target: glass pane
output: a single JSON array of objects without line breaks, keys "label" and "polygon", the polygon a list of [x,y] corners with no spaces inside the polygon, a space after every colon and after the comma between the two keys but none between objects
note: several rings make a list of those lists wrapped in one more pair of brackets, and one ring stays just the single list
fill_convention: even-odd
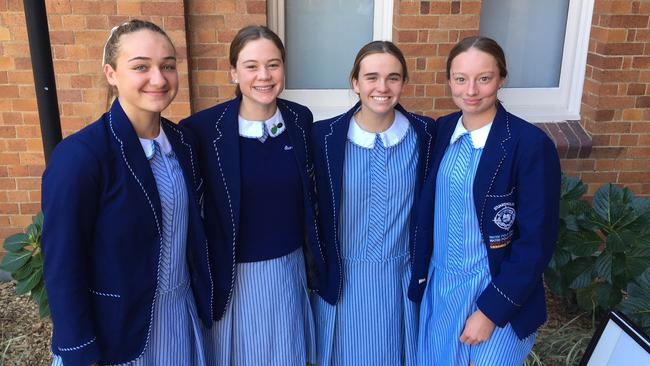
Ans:
[{"label": "glass pane", "polygon": [[509,77],[506,86],[510,88],[558,87],[559,83],[564,41],[569,3],[569,0],[483,0],[480,21],[480,34],[497,40],[504,50],[506,55]]},{"label": "glass pane", "polygon": [[373,39],[373,30],[374,0],[285,0],[285,43],[287,51],[286,82],[286,89],[349,89],[348,75],[359,48]]}]

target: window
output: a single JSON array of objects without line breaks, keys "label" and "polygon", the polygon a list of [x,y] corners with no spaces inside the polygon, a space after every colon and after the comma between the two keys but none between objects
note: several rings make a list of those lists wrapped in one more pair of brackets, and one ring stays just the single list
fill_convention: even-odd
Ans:
[{"label": "window", "polygon": [[544,121],[580,120],[580,109],[584,80],[590,28],[594,4],[594,0],[549,0],[541,2],[536,0],[483,0],[482,4],[480,34],[495,38],[505,50],[509,72],[509,81],[499,93],[499,97],[510,111],[532,121]]},{"label": "window", "polygon": [[348,76],[357,52],[365,44],[373,40],[392,40],[393,0],[328,0],[268,0],[269,25],[283,40],[287,49],[287,64],[286,87],[281,97],[306,105],[312,110],[315,120],[332,117],[349,109],[358,99],[355,93],[350,89]]}]

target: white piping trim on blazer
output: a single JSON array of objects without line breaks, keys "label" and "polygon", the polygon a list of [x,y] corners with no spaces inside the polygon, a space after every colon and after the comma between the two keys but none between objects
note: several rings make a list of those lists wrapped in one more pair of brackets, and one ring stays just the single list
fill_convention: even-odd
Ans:
[{"label": "white piping trim on blazer", "polygon": [[328,172],[328,176],[330,184],[330,189],[332,197],[333,216],[334,236],[334,243],[337,254],[337,259],[339,267],[339,282],[337,298],[337,304],[340,299],[341,295],[342,284],[343,278],[341,261],[338,240],[339,242],[338,233],[338,224],[336,218],[336,205],[331,174],[330,161],[328,151],[328,137],[332,136],[333,132],[333,125],[339,121],[346,114],[341,114],[337,119],[330,123],[330,133],[325,136],[325,152],[327,164]]},{"label": "white piping trim on blazer", "polygon": [[[306,161],[305,166],[307,174],[309,174],[309,166],[308,161],[310,161],[308,153],[308,149],[307,144],[306,135],[304,130],[297,121],[298,119],[298,114],[294,111],[285,103],[278,100],[277,103],[282,105],[294,115],[294,125],[301,131],[304,145],[305,149]],[[314,229],[315,227],[316,238],[321,258],[324,262],[325,260],[320,241],[317,223],[316,220],[316,216],[314,215],[313,219]],[[308,192],[310,196],[312,192]]]},{"label": "white piping trim on blazer", "polygon": [[118,294],[115,294],[107,293],[96,291],[91,289],[91,290],[88,291],[91,293],[100,296],[117,298],[121,298],[122,297]]},{"label": "white piping trim on blazer", "polygon": [[[124,150],[124,144],[122,140],[118,138],[117,134],[115,132],[112,121],[112,111],[109,110],[109,125],[111,132],[115,139],[119,142],[122,156],[127,167],[133,176],[143,192],[152,211],[160,240],[160,247],[162,248],[163,235],[162,234],[158,218],[154,207],[145,189],[140,180],[136,175],[126,157]],[[162,250],[160,250],[159,253],[156,271],[156,286],[154,292],[150,314],[149,326],[147,331],[147,335],[144,347],[140,355],[139,355],[134,359],[127,362],[132,362],[142,357],[146,351],[150,338],[153,321],[154,312],[158,290],[158,285],[160,274],[160,265]]]},{"label": "white piping trim on blazer", "polygon": [[85,343],[81,345],[74,347],[66,347],[68,348],[62,347],[57,347],[58,350],[64,352],[72,351],[76,351],[81,349],[91,344],[96,341],[96,337],[93,337],[92,339]]},{"label": "white piping trim on blazer", "polygon": [[221,163],[220,156],[216,142],[224,136],[219,129],[219,124],[231,104],[227,104],[221,114],[215,123],[216,137],[213,141],[213,144],[217,158],[219,169],[226,193],[228,201],[232,230],[233,241],[232,242],[232,253],[233,255],[231,273],[231,284],[227,300],[223,311],[217,319],[221,319],[224,315],[230,303],[232,296],[234,286],[236,271],[236,260],[235,256],[236,254],[235,250],[236,236],[237,234],[235,228],[234,216],[230,194]]},{"label": "white piping trim on blazer", "polygon": [[[181,143],[186,146],[190,153],[190,160],[192,169],[192,173],[194,184],[194,186],[197,186],[197,178],[194,163],[194,158],[192,146],[185,142],[185,141],[183,132],[170,122],[166,124],[175,132],[180,135]],[[205,241],[205,253],[208,264],[208,271],[210,283],[210,316],[212,319],[213,311],[213,306],[214,288],[211,271],[210,264],[209,252],[207,238]],[[201,179],[195,191],[198,191],[203,183],[203,180]]]},{"label": "white piping trim on blazer", "polygon": [[[414,119],[423,124],[423,128],[424,132],[428,135],[427,154],[426,159],[425,169],[423,177],[423,185],[428,175],[429,163],[430,152],[431,148],[432,138],[431,134],[427,130],[427,126],[426,122],[421,119],[415,114],[411,112],[408,112]],[[413,245],[411,251],[409,260],[411,267],[411,275],[413,269],[414,263],[414,259],[416,248],[417,238],[417,234],[419,227],[418,223],[416,221],[416,226],[414,230],[414,234]],[[417,204],[414,201],[412,204],[413,205]],[[416,144],[416,149],[418,147]],[[424,282],[419,282],[420,284]]]}]

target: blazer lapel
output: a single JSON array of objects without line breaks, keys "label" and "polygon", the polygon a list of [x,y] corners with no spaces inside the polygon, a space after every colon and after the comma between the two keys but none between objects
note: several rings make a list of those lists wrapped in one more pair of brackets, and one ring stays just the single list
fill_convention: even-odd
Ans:
[{"label": "blazer lapel", "polygon": [[195,194],[199,179],[193,161],[193,154],[195,154],[191,146],[186,142],[184,134],[179,128],[169,121],[162,119],[161,121],[161,125],[170,143],[180,165],[184,176],[189,197],[193,197],[198,203],[198,198]]},{"label": "blazer lapel", "polygon": [[308,151],[307,146],[308,137],[306,132],[300,125],[298,121],[299,117],[297,113],[289,108],[283,101],[279,100],[278,99],[277,104],[285,124],[289,139],[292,145],[293,154],[297,162],[303,185],[303,189],[309,189],[309,177],[307,176],[308,172],[312,170],[311,167],[307,166],[307,155]]},{"label": "blazer lapel", "polygon": [[[435,146],[433,155],[434,159],[429,174],[434,183],[435,182],[440,165],[446,149],[449,145],[451,137],[461,114],[457,113],[446,119],[438,127]],[[441,123],[440,120],[435,123]]]},{"label": "blazer lapel", "polygon": [[221,114],[217,115],[214,123],[215,133],[213,142],[213,146],[216,157],[216,164],[214,172],[204,172],[204,174],[217,174],[217,182],[223,181],[225,196],[218,197],[221,204],[218,205],[220,213],[223,218],[232,220],[234,227],[233,236],[239,229],[241,180],[240,173],[239,137],[238,120],[240,103],[241,99],[237,98],[229,102]]},{"label": "blazer lapel", "polygon": [[479,220],[481,223],[487,195],[490,191],[493,178],[498,172],[503,161],[511,150],[509,145],[512,140],[511,131],[507,114],[504,108],[499,103],[497,106],[497,113],[495,117],[491,128],[478,166],[473,188],[475,206]]},{"label": "blazer lapel", "polygon": [[118,99],[116,99],[109,110],[108,117],[109,126],[112,136],[119,146],[123,161],[138,185],[143,189],[143,193],[146,197],[147,201],[151,204],[154,211],[154,217],[159,227],[161,227],[161,216],[162,212],[161,205],[154,176],[141,144],[132,125],[121,106]]},{"label": "blazer lapel", "polygon": [[350,121],[354,113],[360,107],[360,101],[349,111],[330,122],[330,133],[326,134],[324,140],[324,147],[326,155],[327,173],[329,178],[330,188],[333,193],[333,206],[336,219],[333,225],[338,225],[339,212],[337,210],[340,206],[344,160],[347,137]]}]

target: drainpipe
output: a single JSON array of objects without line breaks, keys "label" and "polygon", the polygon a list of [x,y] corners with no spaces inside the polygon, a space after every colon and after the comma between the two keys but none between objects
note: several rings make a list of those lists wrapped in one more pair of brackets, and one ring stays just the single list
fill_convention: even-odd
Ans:
[{"label": "drainpipe", "polygon": [[62,135],[53,65],[48,23],[45,2],[36,0],[24,0],[24,7],[35,88],[46,165],[54,148],[62,139]]}]

